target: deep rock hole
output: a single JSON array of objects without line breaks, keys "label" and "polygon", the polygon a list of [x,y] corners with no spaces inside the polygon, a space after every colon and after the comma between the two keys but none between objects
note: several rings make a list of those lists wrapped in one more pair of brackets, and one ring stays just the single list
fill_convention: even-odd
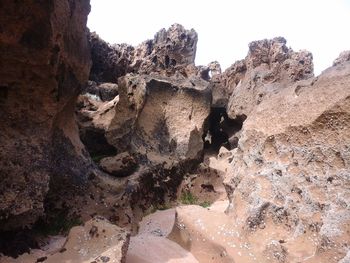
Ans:
[{"label": "deep rock hole", "polygon": [[203,135],[204,147],[204,152],[211,152],[217,154],[221,146],[222,146],[230,150],[236,148],[238,143],[239,138],[237,132],[240,131],[247,116],[240,116],[235,119],[230,119],[224,107],[213,107],[208,118],[208,127],[207,132]]}]

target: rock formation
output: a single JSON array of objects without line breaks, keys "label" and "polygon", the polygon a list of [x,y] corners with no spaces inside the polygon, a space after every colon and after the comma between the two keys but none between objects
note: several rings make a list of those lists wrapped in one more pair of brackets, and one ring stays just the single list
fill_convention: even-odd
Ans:
[{"label": "rock formation", "polygon": [[[350,95],[349,62],[344,62],[323,72],[319,77],[306,79],[286,86],[282,86],[263,97],[261,103],[250,105],[251,110],[246,112],[248,116],[243,126],[238,146],[233,152],[232,172],[226,179],[226,186],[231,204],[230,209],[236,221],[242,222],[241,226],[251,236],[262,235],[276,228],[275,240],[287,240],[279,245],[285,249],[285,259],[274,259],[281,262],[294,262],[298,256],[295,246],[303,239],[309,239],[308,249],[303,254],[304,258],[312,257],[317,261],[325,258],[329,261],[339,258],[347,251],[343,243],[348,241],[348,229],[350,214],[345,202],[349,197],[348,183],[349,163],[348,148],[350,137],[349,125]],[[290,66],[286,72],[279,73],[289,75]],[[254,94],[254,86],[248,88]],[[231,106],[231,116],[235,114]]]},{"label": "rock formation", "polygon": [[[0,2],[0,130],[0,262],[134,262],[179,257],[179,262],[348,262],[350,221],[349,203],[350,193],[350,60],[349,51],[342,52],[332,66],[316,78],[313,74],[312,54],[307,51],[293,51],[282,37],[250,42],[248,56],[222,72],[218,61],[205,66],[196,66],[194,62],[198,37],[196,32],[177,24],[159,31],[153,38],[135,47],[125,44],[108,44],[86,28],[86,21],[90,6],[88,0],[71,0],[35,1]],[[144,215],[158,208],[167,208],[180,202],[191,204],[151,215],[138,225]],[[135,234],[131,239],[130,254],[126,256],[130,233]],[[180,201],[184,192],[187,199]],[[53,231],[55,237],[46,237]],[[67,238],[57,234],[68,234]]]},{"label": "rock formation", "polygon": [[[81,138],[92,155],[112,156],[113,154],[128,151],[142,163],[151,166],[168,163],[167,169],[171,169],[174,164],[188,160],[199,160],[203,147],[202,137],[205,127],[205,122],[210,112],[211,100],[211,94],[208,79],[204,80],[198,76],[199,70],[189,71],[191,67],[195,69],[194,62],[197,40],[197,33],[193,30],[185,30],[181,25],[175,24],[167,30],[163,29],[156,34],[153,40],[146,41],[136,47],[129,47],[122,52],[124,45],[109,45],[92,33],[90,37],[93,64],[90,77],[99,83],[92,82],[80,98],[78,104],[78,113]],[[107,100],[103,98],[105,93],[104,82],[113,81],[107,73],[119,78],[117,87],[118,97],[111,97]],[[212,64],[213,71],[220,71],[220,65]],[[104,145],[100,150],[98,145]]]},{"label": "rock formation", "polygon": [[193,30],[187,30],[182,26],[178,24],[173,24],[168,30],[162,29],[156,34],[153,40],[149,40],[144,42],[135,49],[134,57],[131,65],[134,70],[142,74],[149,74],[155,72],[161,72],[171,76],[178,71],[184,71],[189,66],[194,66],[194,62],[196,53],[196,49],[198,38],[197,33]]},{"label": "rock formation", "polygon": [[148,160],[157,164],[174,160],[174,161],[198,159],[203,147],[202,135],[204,127],[204,123],[210,112],[211,94],[208,88],[208,83],[199,79],[188,79],[160,77],[151,77],[143,75],[128,75],[120,79],[119,86],[119,101],[115,109],[116,113],[107,130],[106,135],[108,142],[120,151],[126,150],[143,155]]},{"label": "rock formation", "polygon": [[130,71],[130,65],[132,60],[134,48],[126,44],[116,45],[111,45],[106,42],[99,37],[94,31],[90,35],[89,40],[91,48],[92,67],[91,68],[90,77],[89,77],[91,81],[100,82],[109,82],[116,83],[118,78],[119,77],[124,75]]},{"label": "rock formation", "polygon": [[91,51],[93,64],[91,69],[90,80],[98,82],[112,82],[116,83],[118,78],[129,73],[147,74],[156,73],[163,75],[170,76],[176,73],[180,73],[185,75],[198,72],[194,64],[198,35],[194,30],[186,30],[182,25],[174,24],[167,30],[163,28],[155,34],[154,39],[145,41],[136,47],[125,44],[117,44],[111,45],[103,40],[94,32],[90,34]]},{"label": "rock formation", "polygon": [[280,37],[270,40],[255,41],[249,44],[249,52],[247,56],[243,61],[239,61],[234,64],[223,74],[224,84],[230,95],[227,111],[230,118],[237,118],[237,116],[247,116],[253,108],[268,96],[284,88],[289,86],[296,81],[307,79],[313,76],[313,71],[312,54],[306,51],[294,52],[286,46],[286,40]]},{"label": "rock formation", "polygon": [[[250,45],[250,51],[246,59],[236,63],[223,73],[221,85],[226,85],[225,90],[233,90],[227,111],[230,117],[238,117],[243,115],[247,117],[239,134],[238,148],[232,150],[219,170],[224,171],[225,185],[229,201],[224,213],[223,208],[217,209],[213,207],[208,211],[202,208],[177,208],[177,217],[171,238],[189,250],[202,262],[208,262],[208,256],[216,258],[216,262],[280,262],[343,262],[348,252],[350,212],[347,203],[349,196],[349,134],[350,62],[346,52],[342,53],[332,66],[316,78],[312,77],[312,62],[308,52],[295,53],[283,48],[286,41],[279,39],[257,41]],[[272,62],[276,56],[282,59],[274,65]],[[265,47],[269,49],[260,48],[252,51],[252,47]],[[277,45],[279,52],[270,49]],[[272,77],[264,81],[263,76]],[[283,67],[286,62],[289,66]]]},{"label": "rock formation", "polygon": [[[181,25],[174,25],[168,30],[164,29],[157,33],[154,39],[146,41],[137,47],[130,47],[127,52],[120,52],[120,45],[109,45],[94,35],[90,37],[92,48],[92,60],[93,64],[90,76],[92,80],[77,101],[77,114],[81,138],[95,162],[107,174],[117,177],[124,177],[127,181],[116,183],[124,185],[121,196],[117,200],[113,198],[114,202],[129,207],[124,214],[117,216],[119,225],[135,225],[144,211],[152,204],[161,203],[166,199],[175,197],[177,188],[186,172],[191,170],[202,158],[204,144],[202,137],[206,130],[212,97],[209,80],[201,78],[199,73],[201,69],[197,69],[193,63],[196,50],[197,36],[194,30],[185,30]],[[111,71],[118,78],[118,82],[103,74]],[[121,67],[121,61],[128,61],[129,65]],[[168,64],[164,61],[168,59],[176,62]],[[215,70],[220,66],[216,65],[211,67]],[[116,70],[124,67],[124,72]],[[112,80],[115,84],[105,83]]]},{"label": "rock formation", "polygon": [[75,100],[88,78],[90,67],[90,56],[87,36],[86,21],[90,8],[89,1],[56,1],[2,1],[0,11],[0,114],[1,118],[0,129],[0,201],[0,230],[12,229],[33,223],[45,211],[43,202],[49,190],[49,182],[60,181],[56,186],[65,184],[68,188],[72,187],[83,188],[87,180],[89,165],[88,155],[80,141],[74,117]]}]

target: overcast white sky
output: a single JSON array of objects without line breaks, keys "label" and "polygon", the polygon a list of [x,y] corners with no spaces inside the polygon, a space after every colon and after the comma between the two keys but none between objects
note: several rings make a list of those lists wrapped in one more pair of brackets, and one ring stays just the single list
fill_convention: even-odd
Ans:
[{"label": "overcast white sky", "polygon": [[95,31],[105,40],[111,43],[125,43],[136,45],[148,39],[152,39],[155,33],[162,28],[167,28],[174,23],[179,23],[188,29],[194,28],[199,36],[196,61],[196,65],[205,65],[214,60],[219,61],[223,69],[227,68],[237,60],[245,57],[248,50],[247,44],[254,40],[283,36],[288,40],[287,45],[296,50],[305,49],[313,52],[316,75],[329,66],[342,50],[350,50],[350,0],[214,0],[210,1],[200,0],[91,0],[91,11],[88,21],[88,25],[91,31]]}]

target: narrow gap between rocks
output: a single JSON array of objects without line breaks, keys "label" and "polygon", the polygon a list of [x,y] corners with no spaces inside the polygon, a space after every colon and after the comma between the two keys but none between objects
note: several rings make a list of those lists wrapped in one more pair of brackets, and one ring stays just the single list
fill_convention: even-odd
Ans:
[{"label": "narrow gap between rocks", "polygon": [[221,145],[229,150],[236,148],[238,143],[238,133],[241,129],[246,118],[246,116],[240,116],[235,119],[230,119],[224,107],[213,107],[208,118],[208,123],[209,123],[207,132],[203,136],[204,145],[204,149],[205,153],[209,153],[216,155],[219,151]]}]

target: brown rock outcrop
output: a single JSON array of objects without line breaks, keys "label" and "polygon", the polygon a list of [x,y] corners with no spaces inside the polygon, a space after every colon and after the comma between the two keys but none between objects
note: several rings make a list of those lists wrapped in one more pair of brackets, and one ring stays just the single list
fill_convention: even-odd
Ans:
[{"label": "brown rock outcrop", "polygon": [[222,84],[228,92],[230,96],[227,108],[227,112],[230,118],[237,118],[237,116],[249,115],[250,111],[258,104],[272,94],[284,88],[289,86],[296,81],[307,79],[313,76],[313,72],[312,53],[305,51],[295,52],[286,46],[286,40],[281,37],[270,40],[255,41],[249,44],[249,53],[245,59],[237,62],[224,72],[222,78]]},{"label": "brown rock outcrop", "polygon": [[[248,116],[243,125],[237,149],[233,150],[232,170],[228,173],[225,182],[230,202],[229,211],[235,222],[239,222],[237,228],[252,240],[266,236],[266,240],[258,246],[265,247],[263,262],[271,260],[275,262],[293,262],[297,260],[308,262],[336,262],[346,255],[348,248],[343,245],[349,242],[350,213],[347,205],[350,193],[349,186],[350,161],[349,156],[350,134],[350,62],[346,61],[328,69],[316,78],[310,78],[311,61],[303,59],[306,69],[302,69],[300,63],[283,59],[277,69],[288,62],[289,65],[297,65],[296,71],[290,66],[287,71],[277,71],[277,75],[270,75],[274,82],[263,83],[259,77],[257,81],[246,82],[245,77],[233,92],[229,112],[233,116],[244,114]],[[252,76],[258,72],[249,66],[259,64],[254,57],[249,59],[245,76]],[[259,103],[255,103],[257,91],[264,92],[263,98]],[[310,58],[304,51],[291,56]],[[259,60],[270,60],[275,56],[265,58],[259,54]],[[290,82],[307,78],[294,83]],[[242,104],[241,99],[246,102]]]},{"label": "brown rock outcrop", "polygon": [[85,24],[90,8],[89,1],[85,0],[73,1],[29,1],[1,1],[0,6],[0,116],[1,120],[0,127],[0,214],[1,230],[29,225],[42,215],[44,210],[43,201],[49,189],[49,182],[54,185],[58,181],[67,181],[71,187],[82,187],[86,181],[89,163],[83,146],[80,142],[74,118],[74,110],[75,98],[87,80],[90,67],[90,57]]},{"label": "brown rock outcrop", "polygon": [[[345,52],[341,54],[334,66],[326,70],[316,78],[310,77],[306,74],[305,79],[295,80],[289,72],[277,71],[279,76],[273,76],[276,89],[271,89],[260,103],[242,109],[247,116],[239,135],[238,148],[230,151],[220,151],[215,167],[226,178],[224,182],[229,199],[228,206],[218,201],[206,210],[197,206],[181,207],[176,208],[176,221],[170,238],[192,253],[201,262],[211,262],[213,258],[218,262],[334,262],[347,262],[349,255],[348,249],[349,239],[350,212],[347,203],[350,195],[349,184],[350,162],[349,155],[350,135],[350,63]],[[245,85],[246,90],[240,90],[245,97],[253,96],[256,82],[251,81]],[[247,67],[243,72],[243,83],[245,77],[256,69]],[[228,79],[242,79],[241,69]],[[297,67],[297,72],[307,72],[311,62],[303,69]],[[237,69],[248,60],[238,62],[232,67]],[[271,83],[259,84],[259,89],[264,90]],[[240,94],[237,90],[236,99],[241,99]],[[259,55],[259,60],[266,60],[263,55]],[[255,59],[251,59],[251,64],[257,63]],[[286,60],[281,60],[282,66]]]},{"label": "brown rock outcrop", "polygon": [[193,29],[187,30],[181,25],[177,24],[173,24],[168,30],[162,29],[154,35],[154,39],[148,40],[135,47],[125,44],[117,44],[111,45],[103,40],[94,32],[90,34],[90,41],[92,52],[92,66],[90,76],[90,80],[97,82],[110,82],[117,83],[118,78],[129,73],[147,74],[156,73],[167,76],[171,76],[176,73],[180,73],[186,76],[197,73],[197,69],[194,64],[198,35]]},{"label": "brown rock outcrop", "polygon": [[167,75],[173,75],[176,71],[183,70],[189,65],[194,65],[194,63],[198,38],[197,33],[192,29],[187,31],[182,25],[174,24],[167,30],[163,29],[157,32],[153,40],[149,40],[136,47],[131,67],[137,72],[141,74],[149,74],[155,72],[161,72]]},{"label": "brown rock outcrop", "polygon": [[89,38],[91,49],[91,53],[92,65],[89,79],[96,82],[108,82],[117,83],[117,79],[130,71],[130,65],[133,58],[134,47],[126,44],[119,44],[111,45],[100,38],[95,32],[91,32]]},{"label": "brown rock outcrop", "polygon": [[204,123],[210,112],[211,93],[207,82],[197,78],[188,79],[184,78],[151,77],[144,75],[128,75],[120,79],[119,84],[120,99],[115,109],[115,115],[110,124],[107,130],[106,135],[108,142],[120,151],[129,150],[134,153],[140,154],[146,157],[147,160],[154,164],[158,164],[166,162],[171,163],[181,161],[198,159],[203,147],[202,134],[203,136]]}]

